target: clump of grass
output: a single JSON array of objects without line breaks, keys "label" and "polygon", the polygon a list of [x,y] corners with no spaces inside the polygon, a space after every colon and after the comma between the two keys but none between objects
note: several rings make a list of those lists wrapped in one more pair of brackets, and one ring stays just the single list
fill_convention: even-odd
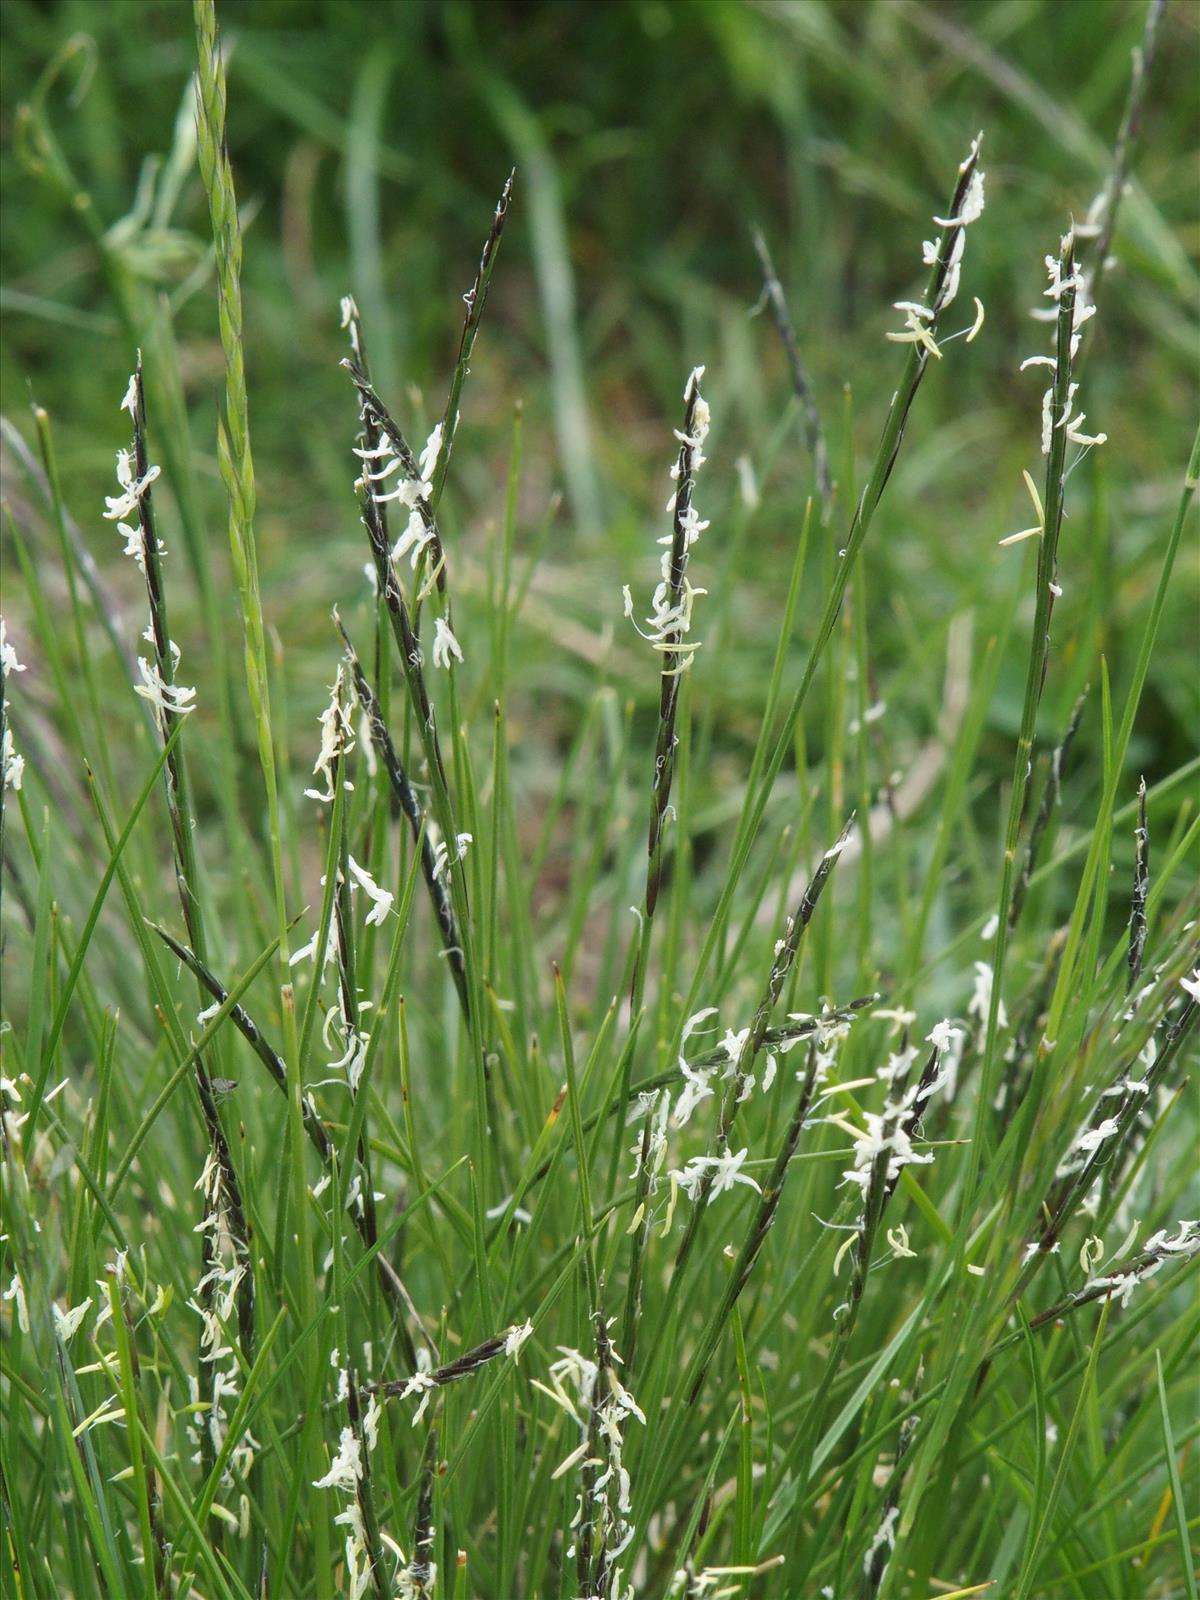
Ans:
[{"label": "clump of grass", "polygon": [[[43,411],[34,417],[55,557],[30,507],[11,526],[24,583],[19,636],[0,631],[4,930],[20,973],[6,985],[3,1510],[14,1592],[293,1597],[928,1596],[974,1593],[1195,1594],[1181,1463],[1197,1432],[1185,1415],[1197,1235],[1185,1073],[1200,1011],[1194,860],[1200,823],[1177,795],[1192,769],[1135,788],[1126,760],[1200,465],[1194,445],[1132,670],[1086,663],[1100,690],[1047,733],[1061,613],[1085,556],[1072,516],[1096,445],[1075,394],[1098,274],[1115,233],[1160,8],[1152,7],[1110,178],[1085,224],[1048,261],[1054,346],[1039,419],[1044,469],[1032,527],[977,547],[1021,568],[927,825],[873,799],[894,783],[863,698],[870,667],[863,594],[879,513],[927,384],[953,382],[985,315],[955,311],[984,218],[980,140],[973,141],[922,253],[928,281],[886,340],[900,367],[860,494],[851,451],[832,448],[765,243],[758,251],[804,424],[819,514],[791,506],[795,557],[764,707],[732,802],[713,778],[710,703],[744,638],[728,625],[691,637],[693,600],[727,622],[737,562],[717,581],[730,515],[718,369],[690,367],[667,509],[646,508],[663,556],[639,655],[650,732],[602,686],[540,814],[519,750],[539,703],[523,680],[521,442],[516,433],[485,606],[452,468],[502,235],[520,206],[517,180],[505,181],[469,291],[444,408],[420,451],[403,396],[376,389],[363,317],[346,296],[345,541],[329,542],[319,668],[330,697],[304,744],[286,724],[291,644],[274,649],[258,573],[237,196],[225,141],[226,79],[212,0],[196,0],[198,165],[212,223],[224,394],[217,435],[246,682],[227,695],[217,643],[173,640],[165,576],[187,437],[174,437],[158,472],[140,357],[124,401],[134,430],[108,510],[146,582],[149,658],[130,671],[130,630],[81,556]],[[975,825],[971,773],[1002,650],[1025,678],[998,852]],[[977,869],[933,921],[935,884],[909,899],[911,874],[947,875],[951,839]],[[1086,718],[1100,720],[1102,770],[1077,773]],[[859,713],[847,727],[836,679],[860,673]],[[567,857],[566,887],[547,887],[552,846]],[[208,622],[216,567],[197,545]],[[924,670],[919,640],[897,674]]]}]

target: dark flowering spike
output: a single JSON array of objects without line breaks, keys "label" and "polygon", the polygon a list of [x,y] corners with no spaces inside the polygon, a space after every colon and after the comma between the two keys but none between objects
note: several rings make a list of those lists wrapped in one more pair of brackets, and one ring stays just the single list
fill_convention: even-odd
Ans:
[{"label": "dark flowering spike", "polygon": [[696,1192],[688,1222],[675,1259],[675,1273],[680,1274],[694,1244],[702,1216],[723,1163],[728,1159],[729,1139],[754,1063],[763,1046],[771,1015],[794,963],[804,933],[810,923],[825,886],[850,835],[854,822],[852,813],[836,841],[823,855],[793,914],[786,920],[783,938],[779,941],[765,991],[738,1054],[732,1077],[721,1104],[716,1135],[716,1163],[705,1167]]},{"label": "dark flowering spike", "polygon": [[1009,932],[1016,927],[1036,865],[1041,845],[1055,806],[1060,799],[1063,770],[1081,720],[1088,693],[1086,688],[1076,701],[1063,736],[1051,756],[1049,769],[1038,812],[1031,828],[1022,871],[1015,885],[1009,916]]},{"label": "dark flowering spike", "polygon": [[[1134,1057],[1112,1087],[1121,1091],[1114,1111],[1102,1097],[1073,1150],[1085,1158],[1062,1175],[1042,1207],[1047,1220],[1035,1247],[1040,1259],[1055,1248],[1068,1221],[1105,1168],[1118,1172],[1126,1157],[1138,1117],[1166,1077],[1200,1015],[1200,964],[1184,985],[1186,1000],[1176,1016],[1170,1017],[1174,1002],[1169,1000],[1158,1025],[1163,1041],[1139,1079],[1132,1076],[1140,1057]],[[1193,949],[1192,960],[1196,964],[1198,952]]]},{"label": "dark flowering spike", "polygon": [[1127,992],[1131,992],[1140,981],[1147,930],[1146,907],[1149,884],[1149,838],[1147,816],[1146,784],[1143,776],[1138,785],[1138,822],[1135,832],[1135,860],[1129,929],[1128,972]]},{"label": "dark flowering spike", "polygon": [[[400,428],[374,389],[364,367],[353,355],[342,363],[349,371],[359,396],[362,418],[367,431],[369,448],[373,441],[387,440],[409,481],[422,482],[421,466]],[[430,497],[418,493],[414,506],[422,521],[429,539],[430,555],[439,590],[445,591],[445,566],[444,549]],[[372,492],[365,475],[370,463],[364,462],[363,497],[375,507],[386,536],[386,506]]]},{"label": "dark flowering spike", "polygon": [[[677,709],[682,673],[687,669],[694,646],[687,642],[691,589],[687,581],[690,548],[701,527],[692,505],[697,469],[703,457],[701,447],[708,428],[708,408],[698,388],[704,367],[692,371],[685,390],[685,411],[674,475],[677,487],[673,500],[672,543],[664,562],[651,639],[665,658],[660,681],[660,705],[652,784],[645,911],[648,919],[653,917],[661,883],[663,864],[663,832],[669,805],[675,762]],[[627,609],[632,616],[632,604],[627,598]]]},{"label": "dark flowering spike", "polygon": [[[403,1396],[438,1388],[465,1378],[512,1346],[514,1331],[510,1329],[507,1333],[491,1337],[453,1361],[442,1365],[432,1371],[418,1375],[415,1382],[412,1378],[363,1385],[365,1389],[385,1397]],[[524,1329],[516,1331],[524,1338]]]},{"label": "dark flowering spike", "polygon": [[805,1072],[791,1122],[770,1174],[763,1186],[754,1220],[731,1273],[719,1314],[713,1320],[713,1334],[707,1347],[700,1351],[694,1362],[692,1379],[686,1394],[687,1404],[694,1405],[698,1397],[717,1342],[739,1297],[743,1291],[774,1222],[788,1173],[806,1119],[811,1109],[817,1083],[818,1054],[815,1042],[809,1046]]},{"label": "dark flowering spike", "polygon": [[356,695],[369,723],[371,740],[382,762],[394,795],[409,823],[414,842],[420,841],[422,875],[426,884],[464,1016],[469,1020],[469,997],[464,959],[444,870],[440,870],[436,855],[426,826],[426,814],[409,779],[383,716],[379,702],[366,676],[348,633],[336,613],[334,619],[345,648]]},{"label": "dark flowering spike", "polygon": [[505,183],[498,201],[473,284],[463,297],[466,310],[454,372],[441,424],[440,447],[432,475],[430,502],[435,511],[440,504],[459,422],[461,394],[480,325],[495,261],[510,205],[516,173],[514,168]]},{"label": "dark flowering spike", "polygon": [[763,274],[763,296],[776,327],[788,364],[794,392],[803,412],[807,447],[812,458],[821,506],[821,522],[827,523],[832,508],[833,488],[823,427],[810,380],[804,364],[781,284],[777,276],[763,232],[755,228],[753,240]]}]

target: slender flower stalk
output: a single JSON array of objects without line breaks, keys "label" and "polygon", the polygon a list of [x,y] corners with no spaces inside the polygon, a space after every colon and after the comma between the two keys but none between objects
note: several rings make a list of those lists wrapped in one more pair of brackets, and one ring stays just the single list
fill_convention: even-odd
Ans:
[{"label": "slender flower stalk", "polygon": [[[621,1115],[628,1100],[636,1035],[640,1020],[653,933],[654,917],[663,874],[667,822],[674,813],[670,805],[678,740],[676,728],[681,684],[700,642],[689,639],[694,599],[707,591],[693,587],[688,578],[691,548],[708,525],[692,505],[697,472],[705,460],[703,447],[711,422],[709,407],[699,390],[705,367],[694,367],[685,385],[683,427],[675,432],[679,447],[670,475],[676,486],[667,504],[672,516],[672,530],[657,541],[663,546],[659,582],[654,591],[645,629],[636,621],[630,587],[623,587],[624,612],[639,634],[662,656],[659,714],[651,788],[644,904],[639,917],[629,994],[631,1030],[621,1066]],[[614,1144],[612,1162],[614,1171],[619,1152]]]},{"label": "slender flower stalk", "polygon": [[[224,1339],[215,1322],[221,1308],[227,1317],[236,1304],[242,1358],[251,1364],[255,1345],[254,1282],[248,1225],[231,1151],[221,1124],[216,1093],[204,1057],[196,1053],[195,1078],[210,1151],[200,1186],[204,1189],[205,1216],[201,1226],[202,1260],[197,1309],[201,1317],[201,1397],[210,1408],[210,1426],[203,1431],[201,1455],[208,1472],[220,1447],[218,1416],[236,1394],[237,1360],[222,1374],[216,1368]],[[181,654],[170,635],[162,562],[165,552],[155,527],[151,487],[160,471],[148,461],[141,352],[120,408],[131,415],[134,454],[118,453],[119,496],[108,498],[107,519],[134,518],[130,523],[117,522],[129,553],[145,577],[151,621],[146,634],[155,654],[152,666],[139,662],[164,745],[170,740],[177,720],[191,711],[192,690],[183,691],[175,676]],[[199,869],[195,851],[191,794],[180,740],[171,743],[165,765],[165,790],[172,833],[176,883],[187,936],[201,961],[206,960],[206,932],[199,896]],[[226,1241],[233,1254],[231,1262],[225,1262]]]},{"label": "slender flower stalk", "polygon": [[791,1163],[807,1118],[810,1113],[819,1079],[819,1051],[813,1041],[808,1048],[806,1066],[791,1121],[769,1176],[763,1186],[756,1211],[727,1283],[720,1306],[712,1319],[712,1330],[708,1340],[700,1345],[689,1369],[685,1392],[688,1404],[695,1405],[717,1343],[749,1278],[774,1223]]},{"label": "slender flower stalk", "polygon": [[[680,446],[670,475],[677,485],[668,505],[673,515],[672,531],[658,542],[664,545],[660,581],[655,591],[646,633],[635,621],[634,626],[664,658],[660,681],[659,719],[654,761],[647,849],[648,861],[644,907],[631,987],[631,1021],[636,1021],[644,988],[652,925],[663,873],[665,832],[668,816],[678,740],[676,727],[681,681],[699,644],[689,638],[693,600],[705,590],[693,588],[688,578],[690,550],[708,523],[701,521],[692,503],[697,471],[704,461],[702,447],[710,425],[709,408],[698,387],[705,370],[701,365],[692,371],[685,386],[683,428],[675,434]],[[625,615],[633,620],[633,602],[629,587],[624,588]]]},{"label": "slender flower stalk", "polygon": [[[219,321],[225,368],[225,403],[218,422],[218,456],[230,506],[228,530],[233,568],[240,598],[244,635],[244,662],[267,801],[281,965],[287,971],[289,954],[277,782],[271,716],[265,627],[259,582],[254,523],[256,497],[245,373],[241,289],[242,240],[235,187],[226,142],[226,75],[216,22],[215,0],[193,0],[198,49],[196,96],[197,151],[202,181],[208,199],[215,250]],[[294,1026],[290,984],[285,981],[284,1001],[291,1053],[291,1032]]]},{"label": "slender flower stalk", "polygon": [[[749,1029],[738,1040],[733,1073],[722,1100],[716,1129],[715,1152],[718,1163],[728,1154],[730,1136],[741,1104],[747,1099],[747,1085],[764,1044],[770,1021],[786,980],[793,967],[803,936],[810,923],[825,887],[848,840],[855,819],[851,816],[835,843],[825,852],[794,913],[786,919],[782,938],[778,942],[767,984]],[[706,1167],[694,1192],[694,1206],[676,1257],[675,1273],[678,1277],[692,1247],[703,1210],[709,1199],[720,1168]]]},{"label": "slender flower stalk", "polygon": [[[432,810],[447,851],[445,869],[468,989],[478,970],[471,951],[471,920],[464,861],[467,832],[458,827],[434,711],[424,671],[424,659],[415,623],[398,576],[393,552],[389,545],[385,506],[380,505],[366,477],[359,479],[361,513],[373,560],[377,590],[382,598],[393,634],[432,793]],[[490,1087],[486,1048],[481,1030],[481,1006],[477,991],[472,997],[467,1016],[475,1081],[475,1154],[482,1192],[487,1196],[491,1189],[492,1139],[489,1117]],[[387,415],[370,390],[356,355],[349,364],[359,394],[366,450],[378,449],[385,432],[391,441]],[[448,595],[443,598],[447,628],[449,624]],[[455,707],[452,671],[450,675],[451,708]],[[428,506],[428,497],[423,491],[417,504]],[[442,648],[448,650],[450,645],[442,638]]]},{"label": "slender flower stalk", "polygon": [[1091,202],[1083,222],[1075,225],[1076,239],[1084,243],[1088,259],[1083,265],[1085,292],[1091,303],[1098,299],[1104,276],[1112,263],[1111,252],[1121,203],[1127,191],[1141,128],[1142,112],[1153,63],[1158,30],[1166,9],[1166,0],[1148,0],[1141,43],[1133,49],[1129,88],[1111,163],[1104,185]]},{"label": "slender flower stalk", "polygon": [[1140,981],[1147,933],[1146,907],[1149,888],[1150,843],[1147,815],[1146,784],[1143,776],[1138,784],[1138,821],[1135,830],[1135,860],[1129,929],[1127,993],[1133,993]]},{"label": "slender flower stalk", "polygon": [[[457,837],[447,773],[438,736],[435,715],[425,678],[423,653],[397,573],[388,539],[385,509],[379,505],[368,484],[361,485],[360,506],[375,566],[378,588],[388,614],[424,754],[435,801],[434,814],[446,838]],[[369,440],[373,430],[383,432],[383,423],[370,404],[363,398],[363,419]],[[355,378],[362,399],[364,394],[359,378]]]},{"label": "slender flower stalk", "polygon": [[1076,701],[1066,728],[1060,741],[1051,754],[1046,781],[1038,811],[1030,831],[1023,867],[1014,887],[1009,913],[1010,932],[1016,928],[1038,859],[1040,848],[1055,807],[1060,798],[1063,769],[1080,724],[1087,696],[1086,689]]},{"label": "slender flower stalk", "polygon": [[[758,1184],[739,1171],[747,1151],[730,1154],[730,1137],[739,1110],[753,1084],[753,1068],[768,1039],[771,1017],[796,958],[801,942],[852,828],[852,816],[835,842],[823,856],[794,913],[786,919],[782,938],[777,943],[768,982],[750,1027],[727,1040],[724,1053],[733,1069],[719,1109],[713,1153],[690,1163],[686,1172],[672,1174],[674,1181],[684,1181],[691,1204],[690,1214],[675,1256],[662,1319],[667,1321],[685,1278],[685,1268],[696,1242],[703,1214],[718,1188],[729,1188],[739,1181],[758,1189]],[[656,1350],[656,1359],[665,1353],[664,1341]]]},{"label": "slender flower stalk", "polygon": [[823,427],[813,388],[802,357],[782,286],[776,273],[765,237],[761,230],[754,229],[753,240],[763,275],[763,300],[770,311],[787,361],[795,396],[802,410],[806,444],[812,458],[820,506],[821,525],[828,525],[832,511],[834,489]]},{"label": "slender flower stalk", "polygon": [[1068,443],[1075,439],[1085,450],[1095,441],[1079,433],[1082,412],[1071,420],[1076,386],[1072,380],[1072,366],[1078,351],[1082,327],[1095,311],[1085,297],[1085,286],[1076,268],[1074,234],[1062,238],[1059,257],[1045,257],[1051,283],[1046,293],[1057,305],[1056,343],[1051,384],[1043,400],[1042,451],[1046,458],[1044,494],[1039,504],[1033,633],[1008,814],[992,965],[993,981],[986,1022],[981,1079],[976,1102],[976,1116],[962,1196],[963,1215],[973,1203],[982,1157],[984,1124],[995,1092],[1001,1001],[1012,922],[1011,911],[1016,882],[1016,860],[1031,772],[1037,716],[1049,662],[1051,622],[1054,605],[1062,590],[1056,580],[1059,541],[1064,511]]},{"label": "slender flower stalk", "polygon": [[11,675],[25,671],[26,667],[19,661],[15,648],[8,639],[4,619],[0,616],[0,903],[2,903],[4,871],[4,837],[6,792],[10,786],[16,792],[22,788],[25,758],[16,751],[8,719],[9,681]]},{"label": "slender flower stalk", "polygon": [[[1105,1094],[1100,1097],[1086,1127],[1077,1136],[1067,1159],[1060,1168],[1059,1180],[1043,1207],[1045,1222],[1036,1245],[1027,1248],[1026,1259],[1029,1263],[1054,1251],[1066,1225],[1105,1167],[1119,1164],[1133,1136],[1140,1116],[1169,1072],[1200,1017],[1199,985],[1194,977],[1182,981],[1186,1001],[1176,1017],[1170,1017],[1171,1002],[1164,1008],[1159,1025],[1163,1041],[1159,1046],[1152,1035],[1149,1048],[1130,1061]],[[1140,1064],[1142,1068],[1140,1076],[1133,1075]]]},{"label": "slender flower stalk", "polygon": [[[697,473],[704,460],[702,447],[709,428],[709,409],[698,388],[705,369],[697,366],[690,375],[684,390],[685,411],[677,458],[670,474],[677,485],[670,502],[673,518],[673,531],[658,542],[665,545],[660,582],[653,596],[653,615],[648,619],[649,633],[642,633],[665,658],[661,675],[659,718],[651,796],[651,810],[647,850],[649,860],[645,896],[646,926],[652,920],[661,884],[663,864],[663,838],[672,785],[677,737],[675,729],[681,681],[699,644],[689,638],[693,600],[705,591],[693,588],[688,579],[690,549],[708,524],[700,520],[692,502]],[[633,604],[629,588],[625,590],[626,615],[633,619]],[[638,961],[638,973],[644,973],[644,961]]]}]

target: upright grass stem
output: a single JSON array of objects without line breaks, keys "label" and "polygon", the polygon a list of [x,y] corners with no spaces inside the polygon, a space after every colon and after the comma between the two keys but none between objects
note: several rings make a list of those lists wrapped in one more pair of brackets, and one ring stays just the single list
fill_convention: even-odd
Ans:
[{"label": "upright grass stem", "polygon": [[256,497],[245,373],[241,289],[242,239],[233,177],[226,141],[226,77],[216,24],[215,0],[193,0],[198,52],[196,101],[198,148],[201,176],[208,201],[215,247],[219,325],[225,372],[225,399],[218,421],[218,455],[229,502],[229,541],[244,630],[244,663],[267,802],[281,965],[287,967],[289,951],[275,754],[271,717],[267,649],[254,528]]},{"label": "upright grass stem", "polygon": [[1105,182],[1088,213],[1086,235],[1090,243],[1090,261],[1085,267],[1088,292],[1094,304],[1098,299],[1115,237],[1119,210],[1128,187],[1140,134],[1143,106],[1153,64],[1158,33],[1166,8],[1166,0],[1148,0],[1141,42],[1133,51],[1132,67],[1125,105],[1114,148],[1112,162]]},{"label": "upright grass stem", "polygon": [[[241,290],[242,243],[235,188],[226,139],[226,73],[217,30],[215,0],[194,0],[193,12],[197,42],[196,116],[198,160],[214,238],[219,325],[225,372],[225,402],[218,419],[218,459],[229,502],[229,545],[242,616],[245,672],[266,799],[275,918],[278,933],[285,1057],[288,1063],[291,1200],[299,1244],[301,1315],[311,1323],[317,1302],[303,1155],[304,1089],[290,970],[289,920],[286,907],[283,844],[271,709],[266,633],[259,581],[254,519],[256,499],[245,372]],[[314,1519],[314,1563],[318,1600],[331,1600],[328,1534],[323,1515]],[[310,1482],[318,1477],[320,1443],[314,1418],[309,1419],[304,1453]],[[311,1345],[306,1363],[310,1388],[315,1389],[319,1351]]]},{"label": "upright grass stem", "polygon": [[1138,784],[1138,820],[1134,831],[1135,857],[1129,929],[1127,992],[1132,993],[1140,981],[1148,928],[1146,911],[1150,878],[1150,840],[1147,816],[1146,784],[1143,776]]},{"label": "upright grass stem", "polygon": [[[720,1103],[715,1136],[717,1162],[727,1155],[730,1137],[752,1069],[767,1040],[771,1018],[824,889],[849,835],[852,818],[833,845],[825,852],[794,913],[787,918],[763,995],[736,1057],[733,1074]],[[685,1279],[685,1271],[697,1240],[704,1212],[712,1197],[718,1167],[710,1164],[703,1168],[681,1240],[676,1251],[665,1300],[663,1320],[668,1322]],[[665,1341],[658,1345],[649,1370],[655,1371],[665,1353]]]},{"label": "upright grass stem", "polygon": [[820,505],[820,519],[823,526],[828,525],[832,512],[834,489],[823,425],[812,384],[803,359],[784,293],[772,260],[765,236],[761,230],[754,229],[753,241],[763,275],[763,297],[775,325],[787,362],[794,394],[802,412],[806,445],[812,459]]},{"label": "upright grass stem", "polygon": [[1049,662],[1051,620],[1058,587],[1055,581],[1065,493],[1065,470],[1068,430],[1065,424],[1071,403],[1072,348],[1077,293],[1074,237],[1070,233],[1061,240],[1057,277],[1063,286],[1058,305],[1055,364],[1051,398],[1053,415],[1045,473],[1042,525],[1037,544],[1034,621],[1006,829],[985,1038],[972,1139],[967,1158],[961,1204],[964,1219],[973,1204],[984,1148],[986,1124],[994,1091],[998,1060],[999,1012],[1011,932],[1011,907],[1017,881],[1017,853],[1032,765],[1037,716]]}]

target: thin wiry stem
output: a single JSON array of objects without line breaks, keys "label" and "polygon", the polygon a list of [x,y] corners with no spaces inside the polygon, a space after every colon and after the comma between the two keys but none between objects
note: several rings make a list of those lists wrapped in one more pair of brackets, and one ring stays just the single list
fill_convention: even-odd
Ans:
[{"label": "thin wiry stem", "polygon": [[806,443],[813,462],[819,497],[821,523],[827,524],[831,513],[834,490],[823,427],[813,388],[803,360],[782,287],[775,270],[764,234],[758,229],[754,229],[753,240],[763,274],[763,298],[770,311],[786,356],[794,393],[802,409]]},{"label": "thin wiry stem", "polygon": [[[853,825],[852,815],[834,845],[824,854],[794,913],[787,918],[783,937],[779,942],[763,996],[740,1049],[733,1074],[719,1110],[716,1137],[717,1155],[725,1155],[748,1077],[766,1041],[771,1015],[794,963],[802,939]],[[697,1240],[703,1214],[711,1196],[718,1168],[705,1166],[690,1208],[688,1220],[675,1257],[663,1318],[665,1323],[684,1279],[684,1270]]]},{"label": "thin wiry stem", "polygon": [[[288,1077],[286,1063],[265,1038],[258,1026],[238,1002],[230,1008],[230,1018],[262,1062],[281,1092],[288,1094]],[[193,974],[213,1001],[220,1007],[228,997],[228,992],[198,954],[158,924],[151,922],[150,926],[172,952]],[[332,1152],[330,1137],[309,1096],[303,1096],[304,1127],[323,1164],[328,1165]]]},{"label": "thin wiry stem", "polygon": [[[470,989],[471,975],[477,972],[471,954],[471,925],[466,876],[451,792],[426,679],[420,641],[392,559],[383,512],[364,473],[360,499],[363,524],[367,532],[375,568],[378,592],[382,596],[396,643],[405,684],[421,744],[433,798],[433,810],[447,854],[444,868],[454,912],[463,969]],[[481,1005],[472,1001],[467,1014],[474,1070],[476,1103],[476,1158],[483,1194],[490,1192],[493,1156],[489,1110],[491,1095],[490,1074],[481,1027]],[[372,421],[362,387],[358,387],[368,430],[379,424]]]},{"label": "thin wiry stem", "polygon": [[1138,784],[1138,823],[1134,833],[1135,843],[1135,861],[1129,930],[1127,993],[1132,992],[1140,980],[1147,932],[1146,906],[1149,889],[1149,859],[1150,843],[1147,817],[1146,782],[1143,776]]},{"label": "thin wiry stem", "polygon": [[719,1337],[747,1283],[775,1220],[789,1169],[811,1108],[817,1082],[818,1052],[814,1041],[809,1047],[805,1073],[790,1124],[769,1176],[763,1186],[757,1209],[728,1281],[719,1310],[713,1320],[713,1331],[707,1344],[701,1347],[693,1361],[686,1392],[687,1404],[695,1404]]},{"label": "thin wiry stem", "polygon": [[1148,0],[1141,44],[1132,51],[1132,68],[1126,101],[1108,176],[1088,215],[1088,233],[1095,229],[1094,239],[1087,253],[1091,260],[1084,265],[1089,297],[1095,304],[1109,262],[1121,202],[1127,189],[1141,127],[1141,116],[1154,57],[1158,29],[1166,8],[1166,0]]},{"label": "thin wiry stem", "polygon": [[1062,738],[1051,755],[1049,769],[1038,812],[1030,831],[1023,868],[1015,884],[1009,912],[1010,931],[1016,928],[1037,862],[1039,850],[1055,806],[1061,796],[1061,784],[1064,765],[1080,723],[1087,696],[1086,689],[1077,700]]},{"label": "thin wiry stem", "polygon": [[[984,1122],[992,1101],[999,1032],[999,1011],[1010,932],[1010,914],[1016,876],[1016,856],[1032,765],[1036,721],[1049,661],[1051,619],[1056,595],[1057,554],[1064,509],[1067,427],[1056,425],[1051,428],[1047,458],[1041,532],[1038,539],[1034,622],[1009,808],[992,968],[993,976],[974,1126],[962,1196],[963,1214],[972,1204],[983,1155]],[[1059,296],[1054,377],[1050,400],[1055,425],[1064,417],[1071,398],[1072,350],[1077,284],[1074,237],[1070,233],[1062,239],[1058,265]]]}]

